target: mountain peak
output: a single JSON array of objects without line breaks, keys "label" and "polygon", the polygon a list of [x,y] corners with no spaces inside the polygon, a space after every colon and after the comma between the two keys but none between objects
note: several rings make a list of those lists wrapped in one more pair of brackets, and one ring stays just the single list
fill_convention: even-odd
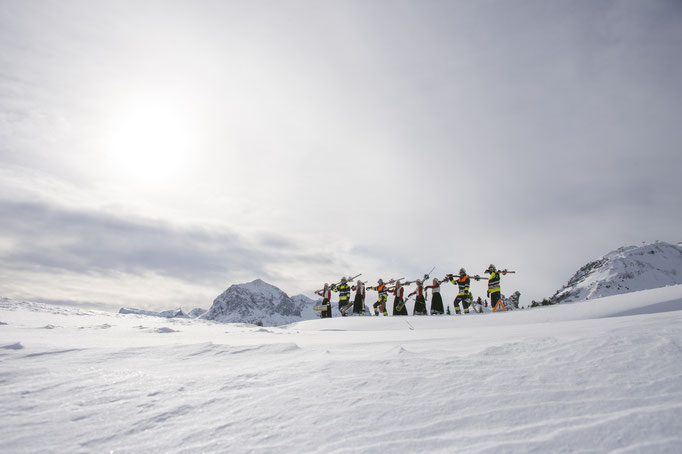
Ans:
[{"label": "mountain peak", "polygon": [[232,285],[215,299],[210,309],[199,318],[229,323],[261,323],[265,326],[281,325],[303,320],[307,313],[304,309],[308,302],[298,298],[292,299],[287,294],[277,287],[266,282],[259,278],[250,282]]},{"label": "mountain peak", "polygon": [[282,290],[275,286],[266,282],[259,278],[247,283],[235,284],[230,287],[236,287],[241,288],[247,290],[251,292],[269,295],[274,297],[278,297],[282,295],[282,294],[287,295]]},{"label": "mountain peak", "polygon": [[640,246],[625,246],[612,251],[598,259],[588,263],[577,271],[567,284],[555,293],[551,300],[558,302],[569,302],[601,297],[678,284],[682,284],[682,248],[679,244],[675,245],[664,242],[657,242]]}]

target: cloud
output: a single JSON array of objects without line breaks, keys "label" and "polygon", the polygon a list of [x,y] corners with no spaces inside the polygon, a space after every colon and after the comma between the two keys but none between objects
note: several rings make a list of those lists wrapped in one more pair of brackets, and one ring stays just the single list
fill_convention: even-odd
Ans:
[{"label": "cloud", "polygon": [[255,241],[228,230],[212,231],[206,229],[173,226],[166,221],[125,217],[109,213],[68,209],[54,205],[0,200],[0,216],[3,220],[0,231],[4,246],[0,252],[4,267],[29,270],[36,269],[107,275],[118,273],[144,274],[150,273],[193,282],[216,282],[230,275],[247,275],[275,278],[271,266],[284,263],[302,261],[316,264],[324,260],[315,255],[300,252],[292,253],[293,244],[283,237],[268,233]]}]

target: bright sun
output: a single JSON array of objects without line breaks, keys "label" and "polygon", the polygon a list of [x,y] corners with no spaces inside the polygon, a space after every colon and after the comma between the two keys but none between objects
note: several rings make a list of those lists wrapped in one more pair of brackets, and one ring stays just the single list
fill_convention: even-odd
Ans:
[{"label": "bright sun", "polygon": [[123,114],[114,123],[110,131],[107,150],[111,170],[128,178],[134,178],[138,183],[157,184],[166,182],[178,176],[188,163],[192,151],[191,126],[183,111],[175,106],[161,102],[138,102],[123,109]]}]

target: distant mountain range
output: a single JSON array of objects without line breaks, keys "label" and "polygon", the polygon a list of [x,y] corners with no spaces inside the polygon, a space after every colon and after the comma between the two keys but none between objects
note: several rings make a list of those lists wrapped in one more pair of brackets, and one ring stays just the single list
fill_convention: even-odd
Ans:
[{"label": "distant mountain range", "polygon": [[132,314],[152,316],[167,318],[197,318],[206,312],[206,309],[197,308],[193,309],[187,314],[180,308],[158,312],[152,311],[143,310],[134,308],[121,308],[119,311],[120,314]]},{"label": "distant mountain range", "polygon": [[143,310],[134,308],[121,308],[119,311],[120,314],[132,314],[152,316],[167,318],[190,318],[181,308],[175,309],[158,312]]},{"label": "distant mountain range", "polygon": [[569,281],[552,296],[551,300],[556,303],[578,301],[673,285],[682,284],[682,244],[675,245],[664,242],[657,242],[652,244],[622,247],[588,263],[577,271]]}]

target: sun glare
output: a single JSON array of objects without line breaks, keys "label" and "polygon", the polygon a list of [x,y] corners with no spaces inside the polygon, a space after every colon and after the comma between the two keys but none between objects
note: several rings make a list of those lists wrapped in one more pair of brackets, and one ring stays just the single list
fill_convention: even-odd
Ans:
[{"label": "sun glare", "polygon": [[125,177],[135,179],[138,183],[161,184],[179,176],[188,163],[192,150],[191,127],[185,113],[177,107],[159,102],[147,102],[137,103],[121,110],[122,114],[112,126],[107,146],[110,170]]}]

